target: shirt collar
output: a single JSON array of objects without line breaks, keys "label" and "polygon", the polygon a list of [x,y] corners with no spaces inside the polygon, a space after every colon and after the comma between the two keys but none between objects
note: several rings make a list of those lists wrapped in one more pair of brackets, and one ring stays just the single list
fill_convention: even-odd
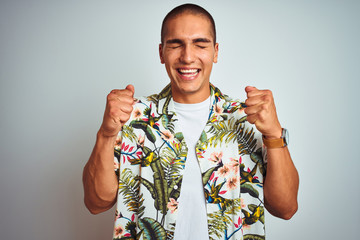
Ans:
[{"label": "shirt collar", "polygon": [[[156,97],[158,101],[157,104],[158,113],[160,114],[162,113],[168,115],[177,114],[175,114],[174,101],[172,97],[171,90],[171,84],[168,84]],[[220,90],[212,84],[210,82],[210,101],[211,103],[210,108],[210,112],[213,112],[213,109],[216,104],[221,101],[226,101],[226,96],[222,94]]]}]

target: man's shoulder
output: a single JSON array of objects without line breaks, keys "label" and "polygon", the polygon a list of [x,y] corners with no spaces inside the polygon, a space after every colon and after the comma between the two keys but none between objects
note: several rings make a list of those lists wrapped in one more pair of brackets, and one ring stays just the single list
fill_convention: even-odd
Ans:
[{"label": "man's shoulder", "polygon": [[147,96],[142,96],[137,98],[138,102],[142,103],[146,103],[150,104],[152,103],[157,105],[162,99],[166,99],[171,98],[171,87],[169,83],[168,85],[163,88],[159,93],[155,93]]},{"label": "man's shoulder", "polygon": [[217,106],[222,108],[224,112],[229,113],[235,112],[235,111],[244,109],[246,107],[245,102],[240,100],[241,99],[230,97],[229,95],[225,94],[218,88],[211,84],[212,93],[213,99],[214,97],[214,102]]}]

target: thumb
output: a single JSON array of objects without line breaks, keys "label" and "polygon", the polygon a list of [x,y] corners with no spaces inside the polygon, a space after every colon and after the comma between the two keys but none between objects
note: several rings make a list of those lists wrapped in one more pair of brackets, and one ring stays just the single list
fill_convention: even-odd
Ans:
[{"label": "thumb", "polygon": [[134,94],[135,90],[133,85],[129,84],[130,85],[127,85],[125,89],[130,90],[134,96]]},{"label": "thumb", "polygon": [[248,93],[252,91],[257,90],[257,88],[252,86],[247,86],[245,89],[246,92]]}]

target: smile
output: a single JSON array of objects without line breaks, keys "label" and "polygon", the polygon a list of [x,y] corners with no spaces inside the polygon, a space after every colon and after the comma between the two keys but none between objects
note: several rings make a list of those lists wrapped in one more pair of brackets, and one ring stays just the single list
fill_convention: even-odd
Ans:
[{"label": "smile", "polygon": [[195,77],[200,71],[200,69],[188,69],[181,68],[177,69],[178,73],[185,77],[192,78],[190,77]]}]

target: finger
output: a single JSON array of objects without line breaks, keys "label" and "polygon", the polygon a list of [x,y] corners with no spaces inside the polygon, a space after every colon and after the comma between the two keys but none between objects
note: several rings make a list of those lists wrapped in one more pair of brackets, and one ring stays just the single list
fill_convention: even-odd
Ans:
[{"label": "finger", "polygon": [[133,85],[129,84],[130,85],[127,85],[125,89],[130,90],[132,93],[132,97],[134,94],[135,90]]},{"label": "finger", "polygon": [[133,105],[131,104],[122,104],[119,106],[120,110],[121,110],[126,113],[130,115],[130,114],[133,110]]},{"label": "finger", "polygon": [[110,117],[110,119],[112,119],[114,123],[120,122],[126,122],[130,117],[132,109],[132,107],[130,108],[131,110],[129,111],[128,107],[120,106],[122,107],[113,107],[107,110],[107,113],[104,115]]},{"label": "finger", "polygon": [[133,96],[134,92],[132,91],[133,89],[130,90],[125,88],[126,89],[113,89],[109,94],[115,95],[118,96],[128,96],[133,98]]},{"label": "finger", "polygon": [[255,123],[257,120],[257,114],[250,114],[252,115],[247,115],[247,121],[252,124],[256,124]]},{"label": "finger", "polygon": [[245,105],[249,107],[250,106],[252,106],[260,104],[265,103],[263,96],[264,95],[258,95],[250,97],[245,100]]},{"label": "finger", "polygon": [[123,125],[125,123],[129,120],[130,116],[130,114],[123,113],[122,112],[119,116],[120,123]]},{"label": "finger", "polygon": [[246,93],[248,98],[251,97],[255,96],[260,95],[262,94],[262,90],[257,89],[256,87],[248,86],[245,89]]},{"label": "finger", "polygon": [[260,90],[258,91],[262,94],[252,96],[247,99],[246,98],[245,104],[250,105],[248,106],[259,104],[271,104],[274,102],[272,92],[269,90]]},{"label": "finger", "polygon": [[257,105],[245,108],[244,112],[248,115],[256,114],[260,112],[262,109],[262,105],[258,104],[260,105]]},{"label": "finger", "polygon": [[130,115],[133,109],[132,99],[128,97],[127,98],[127,99],[121,101],[118,99],[112,99],[107,102],[107,107],[106,107],[108,114],[105,114],[112,117],[113,118],[117,118],[118,115],[123,114]]},{"label": "finger", "polygon": [[132,105],[134,102],[133,97],[130,97],[132,96],[111,92],[107,97],[107,102],[112,105],[115,105],[115,108],[118,104],[120,107],[120,103],[122,105]]},{"label": "finger", "polygon": [[253,86],[249,86],[245,87],[245,90],[247,93],[255,90],[259,90],[255,87]]}]

